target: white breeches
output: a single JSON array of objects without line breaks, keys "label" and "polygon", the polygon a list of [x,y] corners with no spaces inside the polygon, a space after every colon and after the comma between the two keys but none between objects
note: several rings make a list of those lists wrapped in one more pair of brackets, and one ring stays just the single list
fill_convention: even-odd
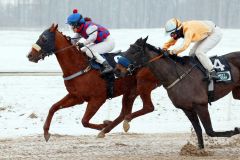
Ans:
[{"label": "white breeches", "polygon": [[206,54],[206,53],[217,45],[220,41],[222,37],[222,33],[220,28],[219,27],[215,27],[210,35],[206,38],[200,41],[195,43],[190,52],[190,56],[193,56],[195,52],[195,54],[203,66],[203,67],[209,71],[211,71],[213,69],[213,65],[211,61],[207,55]]},{"label": "white breeches", "polygon": [[93,54],[96,58],[96,61],[101,64],[106,60],[99,54],[107,53],[112,51],[115,45],[115,43],[113,39],[112,39],[110,35],[104,40],[105,41],[95,44],[91,44],[86,47],[84,47],[80,50],[86,53],[88,57],[89,56],[91,59],[93,56]]}]

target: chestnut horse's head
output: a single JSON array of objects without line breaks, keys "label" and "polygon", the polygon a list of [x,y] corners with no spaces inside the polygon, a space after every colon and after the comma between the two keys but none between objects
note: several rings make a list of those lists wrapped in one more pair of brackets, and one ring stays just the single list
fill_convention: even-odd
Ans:
[{"label": "chestnut horse's head", "polygon": [[130,74],[130,75],[133,74],[134,71],[139,68],[145,63],[145,59],[143,57],[145,47],[148,37],[144,38],[146,39],[139,38],[134,44],[130,45],[130,48],[126,51],[123,53],[123,57],[119,58],[118,63],[115,68],[115,73],[121,77],[124,77]]},{"label": "chestnut horse's head", "polygon": [[48,56],[52,55],[55,51],[55,33],[58,27],[58,25],[54,25],[54,23],[50,28],[44,31],[39,37],[39,38],[36,43],[32,45],[32,49],[31,50],[27,56],[27,57],[29,60],[29,61],[37,63],[40,59],[44,59],[47,55]]}]

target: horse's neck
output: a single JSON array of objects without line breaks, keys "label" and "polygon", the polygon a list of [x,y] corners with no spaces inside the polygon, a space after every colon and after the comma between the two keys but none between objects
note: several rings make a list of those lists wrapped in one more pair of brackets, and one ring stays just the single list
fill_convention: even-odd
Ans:
[{"label": "horse's neck", "polygon": [[[65,39],[61,33],[57,32],[56,33],[55,47],[56,49],[56,56],[62,70],[65,77],[73,74],[79,71],[84,69],[88,66],[88,62],[86,57],[85,54],[81,53],[78,51],[77,51],[76,47],[71,47],[71,44]],[[68,49],[67,47],[70,47]],[[67,49],[64,49],[65,48]],[[61,50],[63,51],[60,51]]]},{"label": "horse's neck", "polygon": [[[154,74],[160,81],[163,85],[168,85],[177,79],[179,75],[177,75],[177,70],[176,66],[172,60],[162,57],[154,63],[155,62],[153,62],[149,65]],[[157,56],[157,54],[153,51],[147,50],[149,60]]]}]

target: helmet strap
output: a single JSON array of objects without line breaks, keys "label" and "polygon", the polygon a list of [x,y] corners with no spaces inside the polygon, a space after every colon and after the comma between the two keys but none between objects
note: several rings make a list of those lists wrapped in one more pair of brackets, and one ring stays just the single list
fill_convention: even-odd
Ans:
[{"label": "helmet strap", "polygon": [[172,34],[176,34],[177,35],[173,38],[176,40],[180,38],[184,38],[183,29],[183,27],[182,27],[178,30],[174,30],[176,31],[172,32]]}]

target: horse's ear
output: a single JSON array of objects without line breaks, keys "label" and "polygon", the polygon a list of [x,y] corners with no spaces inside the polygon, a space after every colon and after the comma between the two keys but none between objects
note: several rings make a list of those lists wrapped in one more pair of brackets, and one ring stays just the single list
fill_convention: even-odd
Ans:
[{"label": "horse's ear", "polygon": [[137,40],[135,43],[139,43],[142,42],[142,37],[138,39]]},{"label": "horse's ear", "polygon": [[53,23],[50,28],[51,29],[53,29],[55,25],[54,23]]},{"label": "horse's ear", "polygon": [[55,32],[57,30],[58,26],[58,24],[55,25],[54,22],[50,28],[50,31],[53,32]]},{"label": "horse's ear", "polygon": [[56,31],[58,27],[58,24],[56,24],[54,28]]},{"label": "horse's ear", "polygon": [[148,35],[147,37],[143,39],[143,44],[142,42],[143,48],[145,48],[147,39],[148,39]]},{"label": "horse's ear", "polygon": [[148,38],[148,36],[144,39],[142,40],[145,42],[145,44]]}]

